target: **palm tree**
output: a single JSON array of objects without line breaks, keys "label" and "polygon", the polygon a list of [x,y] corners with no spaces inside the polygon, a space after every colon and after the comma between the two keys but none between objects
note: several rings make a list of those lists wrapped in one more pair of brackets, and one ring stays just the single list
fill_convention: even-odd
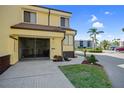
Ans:
[{"label": "palm tree", "polygon": [[90,37],[92,40],[93,43],[94,41],[95,40],[96,40],[96,46],[99,44],[99,40],[97,39],[94,39],[94,38],[91,34]]},{"label": "palm tree", "polygon": [[96,47],[96,40],[97,42],[96,36],[101,33],[104,33],[104,31],[96,31],[99,29],[95,28],[90,28],[92,29],[88,29],[90,30],[86,33],[90,33],[90,37],[92,38],[94,45],[94,50]]}]

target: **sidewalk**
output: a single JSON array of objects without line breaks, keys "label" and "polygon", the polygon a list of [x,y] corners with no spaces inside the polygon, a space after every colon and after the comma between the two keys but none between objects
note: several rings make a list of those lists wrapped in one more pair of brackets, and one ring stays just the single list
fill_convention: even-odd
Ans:
[{"label": "sidewalk", "polygon": [[[107,50],[103,51],[103,53],[91,53],[87,52],[87,54],[102,55],[104,55],[118,58],[124,59],[124,53],[117,52],[113,51],[105,51]],[[79,55],[83,55],[83,52],[81,51],[75,51],[75,53]]]},{"label": "sidewalk", "polygon": [[106,51],[108,50],[104,51],[104,55],[110,56],[118,58],[124,59],[124,53],[122,53],[114,51]]}]

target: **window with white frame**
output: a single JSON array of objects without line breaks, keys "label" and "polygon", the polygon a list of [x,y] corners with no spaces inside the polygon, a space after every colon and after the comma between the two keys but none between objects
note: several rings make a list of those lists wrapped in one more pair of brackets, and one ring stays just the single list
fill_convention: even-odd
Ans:
[{"label": "window with white frame", "polygon": [[69,27],[69,18],[61,17],[61,27]]},{"label": "window with white frame", "polygon": [[24,11],[24,22],[33,23],[31,24],[36,24],[36,13],[34,12]]},{"label": "window with white frame", "polygon": [[73,45],[73,36],[71,35],[65,35],[64,44],[67,45]]}]

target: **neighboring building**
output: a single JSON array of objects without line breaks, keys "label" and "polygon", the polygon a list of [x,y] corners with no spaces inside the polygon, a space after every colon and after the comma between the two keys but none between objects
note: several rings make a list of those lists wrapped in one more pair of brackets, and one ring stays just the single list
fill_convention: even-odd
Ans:
[{"label": "neighboring building", "polygon": [[88,48],[92,48],[93,46],[93,42],[90,40],[76,40],[75,43],[75,48],[84,48],[84,47]]},{"label": "neighboring building", "polygon": [[120,41],[120,47],[124,47],[124,41]]},{"label": "neighboring building", "polygon": [[27,58],[45,57],[49,57],[51,60],[56,55],[72,57],[74,57],[74,39],[76,32],[76,30],[70,28],[69,23],[70,25],[69,20],[72,14],[71,12],[68,12],[60,10],[49,8],[44,7],[40,6],[29,5],[7,6],[3,6],[0,6],[0,54],[5,55],[10,55],[10,64],[14,64],[18,62],[20,59]]}]

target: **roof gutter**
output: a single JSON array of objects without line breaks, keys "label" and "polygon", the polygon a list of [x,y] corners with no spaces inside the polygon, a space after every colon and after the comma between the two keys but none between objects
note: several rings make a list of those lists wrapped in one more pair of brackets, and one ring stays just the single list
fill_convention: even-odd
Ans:
[{"label": "roof gutter", "polygon": [[48,19],[48,26],[50,26],[50,18],[51,12],[50,14],[50,10],[49,8]]},{"label": "roof gutter", "polygon": [[62,51],[61,49],[62,53],[63,58],[64,57],[63,50],[63,42],[65,38],[65,33],[64,31],[64,36],[61,42],[61,47]]},{"label": "roof gutter", "polygon": [[46,7],[38,5],[30,5],[32,6],[41,8],[48,9],[56,11],[65,13],[72,14],[72,12],[65,11],[57,9],[51,8]]}]

